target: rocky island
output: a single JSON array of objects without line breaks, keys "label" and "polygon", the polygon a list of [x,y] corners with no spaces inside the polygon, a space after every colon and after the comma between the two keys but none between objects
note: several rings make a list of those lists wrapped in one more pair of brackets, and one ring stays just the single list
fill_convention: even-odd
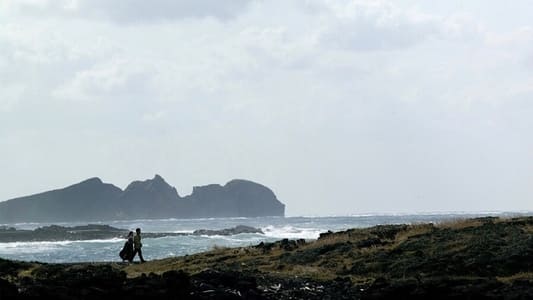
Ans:
[{"label": "rocky island", "polygon": [[142,264],[92,263],[47,264],[43,263],[0,260],[0,299],[27,299],[39,296],[63,299],[129,298],[134,297],[168,299],[533,299],[533,217],[501,218],[485,217],[436,224],[396,225],[383,225],[360,229],[352,229],[340,232],[324,232],[316,241],[286,240],[238,248],[218,248],[211,251],[197,254],[151,261]]},{"label": "rocky island", "polygon": [[246,180],[234,179],[224,185],[212,184],[193,188],[192,194],[182,197],[178,193],[175,187],[171,186],[160,175],[155,175],[153,179],[132,182],[123,190],[111,184],[104,183],[98,178],[92,178],[65,188],[50,191],[0,202],[0,223],[9,224],[21,222],[46,222],[99,221],[130,219],[189,218],[222,217],[247,217],[270,216],[284,216],[285,206],[270,189],[260,184]]}]

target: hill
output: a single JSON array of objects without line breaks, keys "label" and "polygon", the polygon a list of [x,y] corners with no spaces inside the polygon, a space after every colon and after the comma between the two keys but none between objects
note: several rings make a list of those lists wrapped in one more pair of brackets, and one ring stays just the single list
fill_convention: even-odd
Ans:
[{"label": "hill", "polygon": [[184,197],[179,196],[177,190],[171,186],[159,175],[155,175],[153,179],[142,181],[134,181],[123,190],[111,184],[104,183],[98,178],[91,178],[68,187],[0,202],[0,223],[33,222],[61,222],[84,221],[98,221],[124,219],[187,218],[212,217],[247,217],[270,216],[284,216],[285,205],[281,203],[270,189],[260,184],[245,180],[232,180],[223,186],[216,184],[194,187],[192,194]]},{"label": "hill", "polygon": [[533,299],[533,217],[510,218],[480,218],[440,224],[398,225],[375,226],[370,228],[323,233],[317,241],[287,240],[238,248],[216,248],[208,252],[147,262],[142,264],[102,263],[47,264],[33,262],[19,262],[0,259],[0,297],[30,298],[37,295],[65,299],[82,299],[102,297],[114,297],[125,298],[135,296],[163,299],[418,299]]}]

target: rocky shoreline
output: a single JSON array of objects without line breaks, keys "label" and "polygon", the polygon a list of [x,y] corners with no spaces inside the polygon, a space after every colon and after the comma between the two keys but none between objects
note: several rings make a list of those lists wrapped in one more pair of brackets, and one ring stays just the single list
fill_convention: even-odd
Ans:
[{"label": "rocky shoreline", "polygon": [[[130,230],[117,228],[108,225],[92,224],[86,225],[69,227],[54,225],[45,226],[30,230],[17,229],[13,227],[0,226],[0,243],[13,242],[59,241],[86,240],[121,238],[125,238]],[[143,238],[156,238],[168,236],[193,235],[233,235],[245,233],[263,233],[260,229],[243,225],[238,225],[232,228],[216,230],[198,229],[191,233],[161,232],[147,232],[143,233]]]},{"label": "rocky shoreline", "polygon": [[0,259],[0,299],[24,299],[49,296],[58,299],[80,299],[145,297],[164,299],[533,299],[533,216],[507,219],[487,217],[437,224],[399,225],[387,225],[322,234],[318,240],[312,242],[287,240],[238,248],[221,248],[198,254],[151,261],[142,264],[100,263],[44,264],[46,263],[12,261]]}]

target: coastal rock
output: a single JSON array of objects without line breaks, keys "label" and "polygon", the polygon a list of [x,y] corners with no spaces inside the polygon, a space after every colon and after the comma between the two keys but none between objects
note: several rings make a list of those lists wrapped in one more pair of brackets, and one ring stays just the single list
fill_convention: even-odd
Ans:
[{"label": "coastal rock", "polygon": [[8,227],[0,228],[0,242],[17,242],[40,241],[53,241],[76,240],[106,239],[115,238],[122,238],[126,236],[129,230],[112,227],[108,225],[90,224],[81,226],[68,227],[53,225],[36,228],[35,230],[18,230],[12,227]]},{"label": "coastal rock", "polygon": [[[51,225],[37,228],[33,230],[20,230],[13,227],[0,226],[0,242],[18,242],[41,241],[55,241],[78,240],[104,239],[119,238],[125,238],[130,230],[117,228],[108,225],[94,224],[84,225],[71,227],[67,227],[55,225]],[[216,230],[210,230],[202,229],[196,230],[192,233],[172,232],[143,232],[143,238],[157,238],[169,236],[202,235],[234,235],[244,233],[264,233],[259,229],[243,225],[239,225],[231,228]]]},{"label": "coastal rock", "polygon": [[211,230],[203,229],[195,230],[192,235],[233,235],[245,233],[255,233],[264,234],[262,230],[257,228],[252,227],[243,225],[238,225],[235,227],[226,229],[218,230]]}]

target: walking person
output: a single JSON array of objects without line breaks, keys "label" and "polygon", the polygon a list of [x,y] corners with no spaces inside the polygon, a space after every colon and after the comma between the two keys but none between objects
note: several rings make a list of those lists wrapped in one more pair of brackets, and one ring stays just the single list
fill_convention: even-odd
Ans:
[{"label": "walking person", "polygon": [[133,261],[133,259],[137,253],[138,253],[141,263],[144,263],[145,261],[142,255],[142,249],[141,251],[142,246],[141,237],[141,230],[140,228],[136,228],[136,234],[133,239],[134,246],[134,250],[132,258]]},{"label": "walking person", "polygon": [[134,235],[133,231],[130,231],[127,237],[127,241],[125,242],[123,247],[121,251],[120,250],[119,255],[122,259],[124,263],[127,259],[127,261],[131,262],[133,261],[134,251]]}]

